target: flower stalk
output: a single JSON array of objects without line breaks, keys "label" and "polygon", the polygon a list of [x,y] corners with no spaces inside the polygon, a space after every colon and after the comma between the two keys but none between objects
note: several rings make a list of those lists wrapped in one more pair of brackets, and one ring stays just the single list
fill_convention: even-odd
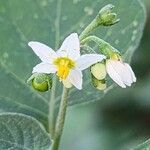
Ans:
[{"label": "flower stalk", "polygon": [[55,116],[54,118],[55,114],[55,96],[56,88],[57,80],[55,75],[53,78],[53,82],[51,91],[50,95],[49,108],[48,120],[49,122],[49,133],[51,134],[51,138],[53,139],[55,130]]},{"label": "flower stalk", "polygon": [[65,119],[67,107],[68,101],[68,97],[69,89],[64,87],[63,88],[63,89],[61,101],[58,114],[55,128],[55,133],[52,145],[51,150],[58,150],[60,141],[62,134],[64,126]]},{"label": "flower stalk", "polygon": [[99,25],[99,24],[97,20],[97,16],[84,30],[81,34],[80,37],[80,41],[81,41],[86,38],[89,34],[91,32],[96,29]]},{"label": "flower stalk", "polygon": [[106,56],[108,58],[115,53],[121,54],[120,53],[117,49],[116,49],[110,45],[110,44],[103,40],[95,36],[89,36],[87,37],[81,41],[81,44],[84,45],[86,43],[91,42],[91,41],[96,43],[99,47],[100,52]]},{"label": "flower stalk", "polygon": [[105,6],[99,11],[98,15],[94,18],[94,19],[83,31],[80,36],[80,39],[81,41],[86,38],[89,34],[90,33],[98,27],[101,26],[111,26],[119,22],[121,20],[117,18],[117,14],[112,12],[112,11],[114,7],[112,4],[109,4]]}]

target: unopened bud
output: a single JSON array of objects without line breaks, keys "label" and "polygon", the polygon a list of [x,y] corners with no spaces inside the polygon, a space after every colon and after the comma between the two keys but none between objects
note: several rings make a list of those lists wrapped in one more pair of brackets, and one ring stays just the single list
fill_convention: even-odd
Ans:
[{"label": "unopened bud", "polygon": [[110,26],[115,24],[119,22],[121,20],[117,18],[117,14],[112,12],[112,11],[114,7],[112,4],[109,4],[105,6],[100,10],[98,17],[100,24],[106,26]]},{"label": "unopened bud", "polygon": [[93,75],[92,77],[92,83],[95,88],[99,90],[105,90],[107,86],[106,83],[105,78],[104,80],[100,80],[96,79]]},{"label": "unopened bud", "polygon": [[96,63],[98,64],[94,64],[91,68],[91,72],[94,77],[99,80],[103,80],[106,76],[107,72],[106,74],[106,68],[105,64],[101,63]]},{"label": "unopened bud", "polygon": [[40,74],[36,73],[34,74],[28,79],[27,83],[30,83],[31,82],[32,87],[36,90],[42,92],[49,91],[47,90],[51,89],[52,85],[52,81],[50,75],[44,74]]},{"label": "unopened bud", "polygon": [[106,15],[111,13],[114,7],[114,5],[110,4],[106,5],[98,12],[102,15]]}]

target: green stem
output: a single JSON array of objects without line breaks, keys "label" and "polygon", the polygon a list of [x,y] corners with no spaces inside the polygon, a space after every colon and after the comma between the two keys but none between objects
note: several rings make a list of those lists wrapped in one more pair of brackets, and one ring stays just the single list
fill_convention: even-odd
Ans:
[{"label": "green stem", "polygon": [[[49,122],[49,133],[51,134],[51,138],[53,139],[55,132],[55,96],[56,88],[57,80],[56,76],[54,76],[53,81],[52,91],[51,93],[49,105],[49,112],[48,116]],[[55,35],[55,48],[56,50],[59,46],[60,36],[60,22],[61,12],[61,8],[62,0],[58,0],[57,2],[56,15],[55,26],[56,30]]]},{"label": "green stem", "polygon": [[103,45],[103,44],[107,45],[111,45],[110,44],[96,36],[89,36],[85,38],[86,39],[81,40],[81,44],[85,44],[87,42],[93,41],[99,45]]},{"label": "green stem", "polygon": [[55,133],[52,146],[51,149],[52,150],[58,150],[60,142],[60,141],[62,134],[64,126],[65,119],[67,107],[68,101],[68,97],[69,89],[68,89],[64,87],[63,86],[63,91],[61,100],[58,114],[55,128]]},{"label": "green stem", "polygon": [[107,57],[111,56],[114,52],[121,53],[119,51],[110,45],[110,44],[103,40],[95,36],[89,36],[87,37],[81,41],[82,46],[83,45],[88,42],[92,41],[96,43],[99,47],[99,51],[100,50],[102,54],[106,55]]},{"label": "green stem", "polygon": [[88,37],[89,33],[96,29],[97,27],[102,25],[103,26],[110,26],[115,24],[119,22],[119,19],[116,18],[117,14],[116,13],[112,13],[112,8],[113,10],[114,6],[110,4],[108,5],[107,5],[101,9],[98,13],[98,14],[90,24],[86,27],[82,33],[81,32],[80,39],[81,41],[87,37]]},{"label": "green stem", "polygon": [[55,113],[55,96],[56,86],[57,80],[56,76],[54,76],[53,81],[51,92],[49,104],[49,112],[48,116],[49,126],[49,132],[51,135],[52,140],[54,136],[55,126],[55,116],[54,118],[55,114],[54,111]]},{"label": "green stem", "polygon": [[91,32],[99,26],[99,24],[97,20],[97,16],[83,31],[80,36],[80,41],[81,41],[86,38],[89,34]]}]

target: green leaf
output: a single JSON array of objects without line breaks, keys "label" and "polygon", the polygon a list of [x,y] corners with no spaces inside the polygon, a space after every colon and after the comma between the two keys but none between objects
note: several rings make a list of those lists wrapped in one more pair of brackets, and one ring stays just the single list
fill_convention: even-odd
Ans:
[{"label": "green leaf", "polygon": [[[26,83],[27,78],[31,75],[32,69],[40,60],[27,45],[29,41],[37,41],[45,43],[54,49],[57,49],[66,36],[73,32],[77,32],[80,34],[85,27],[92,21],[102,7],[109,3],[113,4],[121,22],[111,27],[101,27],[96,30],[94,34],[110,43],[119,50],[121,51],[125,58],[131,58],[132,54],[139,44],[143,31],[145,20],[145,14],[143,6],[139,0],[94,0],[53,0],[37,0],[33,1],[27,0],[10,0],[12,1],[1,0],[0,11],[0,22],[1,26],[0,31],[0,54],[0,84],[1,82],[0,91],[0,108],[1,112],[20,112],[34,117],[46,126],[47,126],[48,103],[49,99],[49,93],[41,94],[31,89]],[[70,90],[69,105],[71,105],[99,100],[115,85],[109,84],[108,88],[103,92],[98,91],[92,86],[89,71],[86,71],[84,77],[84,81],[83,90],[79,91],[74,88]],[[59,105],[61,90],[61,86],[58,80],[57,85],[56,100]]]},{"label": "green leaf", "polygon": [[135,148],[131,149],[132,150],[149,150],[150,148],[150,139],[148,139],[148,140],[141,144]]},{"label": "green leaf", "polygon": [[15,113],[8,113],[4,114],[1,114],[0,117],[0,149],[3,150],[45,150],[49,150],[50,148],[51,143],[49,135],[46,132],[42,125],[37,121],[31,117],[28,116]]}]

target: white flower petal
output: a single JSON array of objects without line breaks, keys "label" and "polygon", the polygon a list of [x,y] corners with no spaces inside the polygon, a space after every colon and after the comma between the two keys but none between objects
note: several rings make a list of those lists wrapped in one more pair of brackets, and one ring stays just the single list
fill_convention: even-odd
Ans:
[{"label": "white flower petal", "polygon": [[112,60],[111,62],[114,68],[115,69],[122,80],[124,84],[128,85],[126,86],[131,86],[131,85],[133,82],[132,75],[129,69],[125,64],[126,63],[120,62],[122,61]]},{"label": "white flower petal", "polygon": [[34,41],[28,43],[28,44],[33,50],[38,57],[44,62],[51,63],[54,57],[55,59],[57,56],[56,52],[46,45],[39,42],[32,42]]},{"label": "white flower petal", "polygon": [[68,57],[72,59],[75,60],[80,57],[80,45],[79,38],[77,34],[78,33],[73,33],[67,37],[64,41],[62,45],[58,51],[57,52],[58,55],[61,56],[65,56],[65,58],[67,54],[67,58]]},{"label": "white flower petal", "polygon": [[47,74],[54,73],[58,70],[57,69],[53,64],[47,63],[43,63],[43,62],[39,64],[34,67],[32,73],[46,73]]},{"label": "white flower petal", "polygon": [[127,86],[131,86],[132,80],[131,74],[130,73],[126,67],[125,67],[124,63],[123,63],[119,61],[113,61],[112,63],[115,70],[117,70],[117,72],[121,78],[125,85],[126,83]]},{"label": "white flower petal", "polygon": [[132,76],[133,82],[136,82],[136,78],[134,73],[130,65],[126,63],[125,64],[126,66],[129,70]]},{"label": "white flower petal", "polygon": [[77,66],[76,67],[81,70],[83,70],[98,62],[100,62],[107,57],[103,56],[105,55],[95,54],[84,54],[86,55],[82,55],[78,60],[77,58]]},{"label": "white flower petal", "polygon": [[112,79],[120,86],[123,88],[126,88],[126,86],[122,80],[119,74],[118,73],[118,69],[117,71],[114,67],[114,64],[112,60],[107,60],[106,64],[106,68],[107,72]]},{"label": "white flower petal", "polygon": [[72,70],[71,70],[67,79],[68,81],[74,85],[77,89],[81,90],[82,88],[82,83],[83,81],[82,76],[82,72],[80,70],[74,69]]},{"label": "white flower petal", "polygon": [[125,67],[121,69],[124,69],[124,73],[123,71],[121,78],[122,77],[123,82],[128,86],[132,86],[131,85],[133,82],[132,75],[130,71],[125,65],[123,62],[123,65]]}]

